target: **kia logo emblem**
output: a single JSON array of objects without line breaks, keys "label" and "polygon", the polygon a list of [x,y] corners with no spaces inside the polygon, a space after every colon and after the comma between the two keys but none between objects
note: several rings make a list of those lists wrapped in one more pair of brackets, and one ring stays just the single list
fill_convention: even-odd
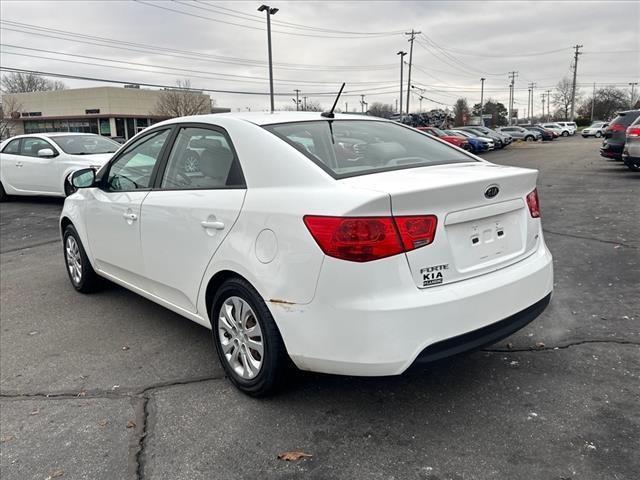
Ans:
[{"label": "kia logo emblem", "polygon": [[485,197],[489,199],[497,196],[499,192],[499,187],[496,185],[491,185],[486,188],[486,189],[484,193]]}]

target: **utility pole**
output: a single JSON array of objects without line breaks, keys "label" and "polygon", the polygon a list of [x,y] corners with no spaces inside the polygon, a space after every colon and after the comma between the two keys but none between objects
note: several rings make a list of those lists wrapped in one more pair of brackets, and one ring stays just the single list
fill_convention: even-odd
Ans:
[{"label": "utility pole", "polygon": [[348,102],[345,102],[345,113],[348,113]]},{"label": "utility pole", "polygon": [[480,111],[481,123],[484,127],[483,108],[483,103],[484,83],[486,79],[487,78],[481,78],[481,92],[480,107]]},{"label": "utility pole", "polygon": [[296,92],[296,97],[294,101],[295,101],[296,105],[296,111],[299,111],[299,107],[300,103],[299,96],[300,90],[298,89],[294,89],[295,94]]},{"label": "utility pole", "polygon": [[[408,53],[402,51],[396,52],[398,53],[396,54],[400,56],[400,95],[399,104],[400,112],[399,110],[400,118],[401,123],[402,121],[402,108],[403,82],[403,60],[404,56]],[[409,92],[406,93],[409,95]]]},{"label": "utility pole", "polygon": [[419,113],[422,113],[422,102],[424,97],[421,94],[419,97]]},{"label": "utility pole", "polygon": [[510,81],[509,88],[510,86],[509,107],[509,125],[513,124],[512,123],[512,119],[514,104],[514,85],[515,79],[518,75],[518,71],[513,71],[509,72]]},{"label": "utility pole", "polygon": [[[532,95],[532,90],[530,86],[528,89],[528,98],[527,109],[530,113],[531,109],[530,107],[531,103]],[[526,117],[524,118],[528,118],[530,117]],[[531,124],[531,121],[530,122]]]},{"label": "utility pole", "polygon": [[576,88],[577,72],[578,58],[581,53],[579,50],[584,47],[582,45],[575,45],[574,48],[575,48],[573,68],[573,81],[572,86],[571,109],[570,118],[569,120],[573,122],[575,117],[575,100]]},{"label": "utility pole", "polygon": [[592,100],[591,111],[591,121],[593,124],[594,118],[595,98],[596,87],[596,83],[594,81],[593,86]]},{"label": "utility pole", "polygon": [[634,108],[635,102],[635,86],[638,85],[638,82],[630,82],[629,84],[631,87],[631,108]]},{"label": "utility pole", "polygon": [[531,90],[531,103],[530,107],[529,114],[531,120],[530,124],[531,122],[533,125],[534,118],[533,120],[534,114],[533,116],[534,108],[534,90],[537,85],[533,82],[532,82],[528,85]]},{"label": "utility pole", "polygon": [[411,32],[405,32],[405,35],[410,35],[409,41],[410,45],[409,62],[408,69],[407,92],[406,113],[409,114],[410,110],[410,88],[411,82],[412,60],[413,44],[416,35],[423,33],[420,31],[415,32],[412,28]]},{"label": "utility pole", "polygon": [[545,106],[545,93],[543,93],[541,94],[542,104],[542,118],[544,122]]},{"label": "utility pole", "polygon": [[550,114],[551,94],[551,90],[547,90],[547,122],[551,121],[550,120]]},{"label": "utility pole", "polygon": [[267,20],[268,51],[269,69],[270,93],[270,109],[273,114],[274,108],[274,98],[273,79],[272,56],[271,30],[270,17],[271,15],[275,15],[279,9],[277,8],[272,8],[267,5],[262,4],[258,9],[258,11],[265,11]]},{"label": "utility pole", "polygon": [[305,112],[307,109],[307,98],[309,97],[305,96],[303,98],[303,108]]},{"label": "utility pole", "polygon": [[361,94],[361,112],[364,113],[364,107],[366,103],[364,99],[365,99],[365,95],[363,94]]},{"label": "utility pole", "polygon": [[398,100],[396,97],[395,102],[395,111],[398,111]]}]

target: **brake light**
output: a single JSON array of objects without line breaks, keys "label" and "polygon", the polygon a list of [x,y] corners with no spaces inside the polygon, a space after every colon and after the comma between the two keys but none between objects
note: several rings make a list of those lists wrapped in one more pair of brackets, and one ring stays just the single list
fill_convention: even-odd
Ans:
[{"label": "brake light", "polygon": [[537,188],[536,188],[526,196],[526,201],[532,218],[538,218],[541,216],[540,209],[539,199],[537,191]]},{"label": "brake light", "polygon": [[621,124],[612,124],[606,129],[607,131],[612,133],[621,132],[626,130],[625,126]]},{"label": "brake light", "polygon": [[639,137],[640,135],[640,126],[632,126],[626,129],[626,136],[629,137]]},{"label": "brake light", "polygon": [[436,216],[374,217],[344,217],[312,216],[308,215],[303,218],[305,224],[313,237],[325,254],[332,257],[355,262],[366,262],[391,256],[430,244],[434,239],[437,220]]}]

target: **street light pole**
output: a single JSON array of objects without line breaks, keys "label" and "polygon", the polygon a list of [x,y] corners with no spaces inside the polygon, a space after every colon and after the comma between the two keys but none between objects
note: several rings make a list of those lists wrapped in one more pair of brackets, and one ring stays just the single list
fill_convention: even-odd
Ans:
[{"label": "street light pole", "polygon": [[[399,106],[400,122],[402,122],[402,112],[403,80],[403,60],[404,56],[408,53],[402,51],[396,52],[398,53],[396,54],[400,56],[400,89]],[[407,92],[407,95],[409,95],[409,92]]]},{"label": "street light pole", "polygon": [[481,123],[484,127],[483,110],[483,103],[484,83],[486,79],[487,78],[481,78],[481,92],[480,107],[480,111]]},{"label": "street light pole", "polygon": [[278,12],[279,8],[272,8],[267,5],[262,4],[258,9],[258,11],[265,11],[267,20],[268,51],[269,69],[270,93],[270,109],[273,114],[274,108],[274,96],[273,79],[272,56],[271,28],[270,23],[270,16],[274,15]]}]

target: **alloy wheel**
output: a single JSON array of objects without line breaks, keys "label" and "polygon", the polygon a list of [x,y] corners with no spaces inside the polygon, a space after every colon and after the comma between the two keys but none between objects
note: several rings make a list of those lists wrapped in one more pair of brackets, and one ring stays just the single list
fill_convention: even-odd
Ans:
[{"label": "alloy wheel", "polygon": [[77,286],[82,281],[82,260],[78,244],[75,238],[71,235],[67,237],[65,247],[67,266],[72,280]]},{"label": "alloy wheel", "polygon": [[224,357],[233,371],[243,379],[248,380],[255,378],[261,370],[264,357],[264,347],[262,330],[254,312],[250,305],[240,297],[233,296],[226,299],[220,308],[218,326],[218,337]]}]

